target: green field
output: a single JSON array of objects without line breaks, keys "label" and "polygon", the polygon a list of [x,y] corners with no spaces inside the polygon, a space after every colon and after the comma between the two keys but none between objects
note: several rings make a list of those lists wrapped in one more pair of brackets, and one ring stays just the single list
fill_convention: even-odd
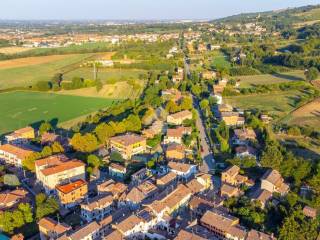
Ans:
[{"label": "green field", "polygon": [[[51,79],[56,73],[62,72],[68,67],[72,65],[80,65],[81,62],[87,58],[93,56],[93,54],[78,54],[74,55],[65,55],[62,59],[50,61],[50,57],[54,58],[54,56],[44,57],[30,58],[30,64],[24,64],[24,66],[19,65],[16,61],[25,61],[29,59],[9,60],[8,63],[6,67],[0,67],[0,89],[5,89],[15,87],[24,87],[29,86],[39,81],[47,81]],[[46,62],[38,64],[38,63],[42,61],[38,59],[46,59]],[[32,61],[36,62],[37,64],[33,64]],[[11,65],[9,61],[13,62]]]},{"label": "green field", "polygon": [[215,68],[220,69],[229,69],[231,66],[230,62],[228,61],[226,56],[225,56],[221,53],[219,54],[218,54],[212,58],[212,62],[211,63]]},{"label": "green field", "polygon": [[303,94],[299,91],[285,91],[287,92],[272,93],[268,94],[252,95],[239,96],[223,98],[225,102],[232,105],[232,106],[237,107],[244,109],[257,109],[269,112],[269,113],[277,115],[280,117],[285,116],[286,114],[294,109],[294,103],[297,98]]},{"label": "green field", "polygon": [[48,120],[57,119],[59,123],[65,122],[96,111],[100,109],[106,108],[116,102],[116,100],[98,98],[74,96],[69,96],[49,93],[29,92],[24,92],[20,91],[18,92],[0,93],[0,103],[1,101],[0,110],[1,114],[0,129],[0,134],[2,134],[25,126],[29,124],[33,124],[43,120]]},{"label": "green field", "polygon": [[304,75],[303,71],[301,71],[297,70],[297,71],[288,72],[284,73],[274,74],[273,75],[269,74],[258,75],[242,76],[237,77],[237,79],[240,79],[240,87],[245,88],[251,87],[251,85],[264,84],[275,84],[285,82],[295,81],[299,81],[304,80]]},{"label": "green field", "polygon": [[[143,70],[127,69],[104,68],[99,68],[101,69],[98,69],[98,78],[105,84],[112,84],[118,82],[130,80],[139,80],[139,76],[142,74],[147,74],[147,71]],[[91,68],[84,67],[82,68],[78,68],[72,71],[71,71],[64,75],[64,80],[70,80],[74,77],[81,77],[85,79],[92,79],[93,77],[93,69]]]}]

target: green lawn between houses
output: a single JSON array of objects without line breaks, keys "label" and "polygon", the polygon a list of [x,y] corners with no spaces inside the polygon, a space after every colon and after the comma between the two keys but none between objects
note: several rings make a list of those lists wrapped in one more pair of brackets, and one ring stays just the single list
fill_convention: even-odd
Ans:
[{"label": "green lawn between houses", "polygon": [[65,122],[96,111],[111,106],[112,104],[116,104],[117,100],[89,97],[73,96],[61,95],[52,93],[28,92],[20,91],[16,92],[0,93],[0,114],[1,118],[0,123],[0,134],[8,132],[25,126],[29,124],[33,124],[43,120],[48,120],[57,119],[59,123]]}]

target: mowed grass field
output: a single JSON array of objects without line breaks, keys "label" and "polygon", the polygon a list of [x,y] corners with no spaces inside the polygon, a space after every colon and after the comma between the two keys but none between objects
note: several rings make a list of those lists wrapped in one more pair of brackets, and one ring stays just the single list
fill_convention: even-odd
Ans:
[{"label": "mowed grass field", "polygon": [[94,54],[72,54],[68,55],[57,55],[38,57],[34,57],[24,58],[2,61],[0,61],[0,89],[5,89],[15,87],[27,87],[39,81],[49,81],[56,73],[63,72],[65,68],[71,65],[80,65],[82,61],[86,59],[94,56]]},{"label": "mowed grass field", "polygon": [[[104,84],[108,84],[118,82],[130,80],[139,80],[139,75],[143,74],[147,74],[147,71],[143,70],[132,69],[128,69],[106,68],[99,68],[98,71],[98,77]],[[64,80],[72,80],[73,77],[81,77],[85,79],[93,79],[93,68],[85,67],[81,67],[83,68],[78,68],[65,74],[64,76]]]},{"label": "mowed grass field", "polygon": [[297,81],[301,81],[305,79],[304,76],[304,72],[299,70],[295,70],[297,71],[285,72],[287,73],[271,74],[256,75],[244,76],[240,76],[235,78],[240,79],[240,87],[245,88],[251,87],[252,85],[265,84],[275,84],[284,82]]},{"label": "mowed grass field", "polygon": [[48,93],[18,91],[16,92],[0,93],[0,100],[1,103],[0,108],[1,115],[0,126],[0,134],[8,132],[25,126],[29,124],[33,124],[43,120],[48,120],[57,119],[59,124],[91,113],[101,109],[107,108],[113,104],[116,104],[117,100],[99,98],[75,96],[71,96]]},{"label": "mowed grass field", "polygon": [[224,98],[225,103],[231,104],[232,106],[237,107],[244,109],[256,109],[263,110],[276,115],[280,117],[284,116],[291,111],[294,110],[294,105],[295,101],[300,96],[304,94],[299,91],[290,91],[274,93],[266,94],[254,95],[250,95],[230,97]]}]

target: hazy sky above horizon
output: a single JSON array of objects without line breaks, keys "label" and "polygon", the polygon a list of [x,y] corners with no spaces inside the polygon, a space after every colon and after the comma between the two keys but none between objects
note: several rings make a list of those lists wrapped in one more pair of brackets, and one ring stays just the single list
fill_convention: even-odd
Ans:
[{"label": "hazy sky above horizon", "polygon": [[0,19],[24,19],[28,20],[45,19],[61,19],[65,20],[86,19],[108,19],[112,20],[127,19],[212,19],[247,12],[252,12],[272,10],[306,5],[311,4],[320,4],[320,0],[0,0]]}]

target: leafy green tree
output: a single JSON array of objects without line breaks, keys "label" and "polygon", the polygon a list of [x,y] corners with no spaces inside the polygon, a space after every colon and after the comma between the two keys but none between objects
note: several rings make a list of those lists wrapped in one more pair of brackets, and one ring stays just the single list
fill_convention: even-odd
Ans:
[{"label": "leafy green tree", "polygon": [[48,122],[45,122],[41,123],[41,124],[39,128],[39,134],[42,135],[44,133],[49,131],[53,129],[52,125]]},{"label": "leafy green tree", "polygon": [[192,109],[193,106],[192,102],[192,98],[188,97],[184,97],[181,102],[180,106],[181,110],[188,110]]},{"label": "leafy green tree", "polygon": [[51,146],[52,152],[53,154],[62,153],[65,151],[63,147],[60,143],[55,141]]},{"label": "leafy green tree", "polygon": [[319,74],[319,70],[317,68],[313,67],[309,68],[309,69],[305,71],[305,74],[306,80],[310,81],[315,80],[318,78]]},{"label": "leafy green tree", "polygon": [[196,97],[200,97],[201,91],[201,87],[198,85],[193,85],[191,89],[192,95],[193,93]]},{"label": "leafy green tree", "polygon": [[180,109],[180,108],[173,100],[169,100],[171,101],[168,101],[166,105],[165,110],[170,113],[175,113],[179,111]]},{"label": "leafy green tree", "polygon": [[90,154],[87,158],[87,164],[93,168],[95,169],[99,167],[101,163],[101,161],[96,155],[92,154]]},{"label": "leafy green tree", "polygon": [[97,149],[98,147],[98,141],[94,134],[88,133],[84,134],[86,135],[81,135],[80,133],[76,133],[72,138],[71,140],[71,144],[75,150],[86,153],[90,153]]},{"label": "leafy green tree", "polygon": [[45,194],[41,193],[36,196],[36,217],[38,220],[44,217],[54,213],[58,211],[59,209],[59,205],[57,201],[52,197],[47,197]]},{"label": "leafy green tree", "polygon": [[26,223],[30,223],[33,222],[33,214],[32,209],[29,203],[22,203],[20,204],[19,204],[18,208],[23,214],[24,220]]},{"label": "leafy green tree", "polygon": [[46,157],[53,155],[52,154],[52,150],[50,146],[46,146],[42,149],[41,154],[41,155],[43,158]]},{"label": "leafy green tree", "polygon": [[283,156],[277,144],[273,142],[272,142],[268,144],[267,145],[265,149],[262,154],[261,161],[261,165],[264,167],[270,168],[274,169],[279,170],[282,162],[283,160]]},{"label": "leafy green tree", "polygon": [[105,123],[101,123],[96,127],[94,131],[96,135],[98,138],[99,142],[104,143],[106,143],[109,138],[115,135],[115,132],[111,125]]},{"label": "leafy green tree", "polygon": [[283,224],[280,229],[279,234],[279,240],[294,240],[299,239],[299,234],[298,230],[299,228],[299,224],[295,221],[294,216],[288,216],[290,217],[286,217]]}]

